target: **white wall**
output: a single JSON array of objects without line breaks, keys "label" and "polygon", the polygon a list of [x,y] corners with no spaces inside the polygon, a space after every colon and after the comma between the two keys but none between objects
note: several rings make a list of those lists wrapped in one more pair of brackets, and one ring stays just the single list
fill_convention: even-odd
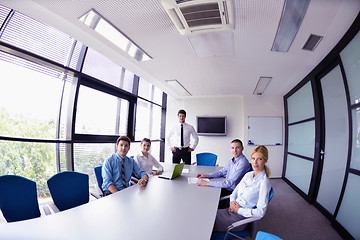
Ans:
[{"label": "white wall", "polygon": [[[206,152],[212,152],[218,155],[218,164],[223,167],[231,158],[230,143],[233,139],[238,138],[244,142],[244,154],[248,159],[253,146],[247,146],[247,122],[248,116],[284,116],[283,111],[283,97],[251,96],[207,97],[175,99],[168,95],[166,125],[166,135],[177,120],[177,110],[184,109],[187,113],[186,122],[193,125],[196,130],[196,116],[227,116],[227,136],[199,136],[199,143],[192,155],[192,161],[195,162],[195,153]],[[272,172],[271,177],[281,177],[283,160],[283,146],[267,146],[269,150],[269,160],[268,164]],[[165,162],[172,162],[172,155],[169,149],[165,148]]]},{"label": "white wall", "polygon": [[[283,97],[275,96],[276,97],[258,96],[247,96],[244,100],[244,110],[245,122],[247,123],[248,116],[279,116],[283,117],[283,144],[284,142],[284,112]],[[279,146],[266,146],[269,151],[269,159],[267,164],[271,171],[271,178],[281,177],[282,173],[284,153],[284,144]],[[247,156],[249,156],[253,147],[247,146],[249,147],[245,147],[244,154]],[[244,129],[246,140],[248,137],[247,124]]]}]

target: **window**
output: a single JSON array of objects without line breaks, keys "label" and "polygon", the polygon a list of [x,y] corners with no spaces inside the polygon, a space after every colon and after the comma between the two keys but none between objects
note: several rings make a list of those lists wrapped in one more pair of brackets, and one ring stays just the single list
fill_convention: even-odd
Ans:
[{"label": "window", "polygon": [[160,105],[162,104],[162,91],[142,78],[140,78],[139,85],[139,90],[138,95],[142,97]]},{"label": "window", "polygon": [[161,111],[162,111],[161,107],[143,100],[138,99],[138,103],[137,106],[136,119],[135,136],[135,140],[139,141],[143,139],[144,138],[156,139],[160,139],[161,119]]},{"label": "window", "polygon": [[[127,125],[129,105],[128,101],[84,86],[81,86],[79,92],[77,110],[75,132],[82,134],[120,135],[127,135]],[[120,119],[117,119],[117,112],[120,111]],[[119,124],[117,125],[118,120]]]},{"label": "window", "polygon": [[48,179],[57,172],[55,161],[56,147],[54,143],[38,143],[32,142],[10,141],[0,141],[0,175],[10,174],[13,175],[20,175],[36,182],[37,186],[38,196],[42,198],[50,197],[46,180]]},{"label": "window", "polygon": [[[58,121],[63,85],[67,86],[71,84],[72,77],[65,75],[60,72],[11,56],[11,55],[0,52],[0,70],[1,74],[0,83],[0,122],[1,120],[0,135],[4,136],[49,139],[57,139],[56,128],[56,124]],[[65,125],[64,124],[61,131],[65,131]]]},{"label": "window", "polygon": [[161,137],[162,105],[162,91],[142,78],[139,78],[139,86],[138,95],[150,101],[138,99],[137,106],[136,121],[135,136],[135,140],[141,141],[144,138],[156,139],[160,139]]},{"label": "window", "polygon": [[134,74],[127,70],[128,69],[123,68],[101,54],[90,48],[88,48],[83,67],[82,72],[112,85],[120,88],[130,92],[133,90]]},{"label": "window", "polygon": [[122,72],[122,67],[116,64],[101,54],[90,48],[88,48],[86,55],[82,72],[115,86],[120,87],[120,84]]},{"label": "window", "polygon": [[74,144],[74,156],[75,162],[74,160],[75,168],[74,166],[75,171],[81,172],[89,175],[89,184],[91,189],[96,188],[97,182],[94,172],[94,168],[103,164],[104,161],[108,158],[114,153],[116,152],[116,142],[112,143],[104,144],[100,144],[84,143]]},{"label": "window", "polygon": [[[50,197],[46,181],[59,171],[73,170],[89,174],[91,188],[97,185],[94,173],[94,167],[101,165],[110,155],[116,152],[115,143],[118,135],[130,135],[135,132],[134,115],[138,114],[138,123],[145,126],[138,126],[139,136],[145,136],[156,140],[160,138],[161,115],[164,110],[159,105],[162,101],[163,92],[151,85],[152,93],[145,96],[146,100],[139,100],[140,105],[137,112],[135,112],[138,97],[132,93],[138,93],[138,84],[133,84],[139,79],[135,74],[115,63],[101,54],[60,32],[17,12],[0,5],[0,45],[5,43],[10,46],[0,52],[0,174],[14,174],[26,177],[36,182],[39,198]],[[160,142],[153,141],[151,152],[157,159],[160,155]],[[82,71],[79,64],[84,60],[79,58],[81,51],[87,48]],[[140,148],[133,148],[137,154]],[[135,147],[138,142],[130,144]],[[6,18],[7,24],[3,24]]]},{"label": "window", "polygon": [[2,41],[25,50],[54,61],[65,66],[67,66],[69,50],[70,50],[73,44],[73,39],[70,37],[55,29],[51,28],[28,17],[20,13],[15,11],[14,15],[13,15],[1,36],[1,41]]},{"label": "window", "polygon": [[5,7],[0,5],[0,30],[7,16],[10,13],[10,9],[9,9]]}]

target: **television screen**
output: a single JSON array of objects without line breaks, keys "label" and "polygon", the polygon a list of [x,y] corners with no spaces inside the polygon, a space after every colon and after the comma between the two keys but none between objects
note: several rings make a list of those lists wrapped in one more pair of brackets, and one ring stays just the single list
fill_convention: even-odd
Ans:
[{"label": "television screen", "polygon": [[198,135],[207,136],[226,136],[227,132],[226,125],[226,116],[218,117],[199,117],[198,115],[197,120],[197,131]]}]

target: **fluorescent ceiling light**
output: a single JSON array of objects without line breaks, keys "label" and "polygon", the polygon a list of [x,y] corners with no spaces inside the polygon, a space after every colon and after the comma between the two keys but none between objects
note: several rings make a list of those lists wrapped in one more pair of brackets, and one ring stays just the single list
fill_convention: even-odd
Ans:
[{"label": "fluorescent ceiling light", "polygon": [[256,95],[262,95],[266,89],[272,79],[272,77],[260,77],[255,89],[254,90],[253,94]]},{"label": "fluorescent ceiling light", "polygon": [[94,10],[93,9],[78,19],[84,23],[90,28],[94,30],[107,39],[113,43],[125,52],[138,61],[144,61],[152,59],[149,55],[145,53],[145,52],[129,39],[115,27]]},{"label": "fluorescent ceiling light", "polygon": [[175,79],[173,80],[165,80],[165,82],[169,84],[173,90],[177,92],[179,95],[184,96],[191,96],[191,93],[179,82]]},{"label": "fluorescent ceiling light", "polygon": [[272,51],[284,52],[288,52],[289,49],[300,27],[303,20],[309,4],[310,0],[284,0],[284,6],[283,10],[282,15],[272,47]]}]

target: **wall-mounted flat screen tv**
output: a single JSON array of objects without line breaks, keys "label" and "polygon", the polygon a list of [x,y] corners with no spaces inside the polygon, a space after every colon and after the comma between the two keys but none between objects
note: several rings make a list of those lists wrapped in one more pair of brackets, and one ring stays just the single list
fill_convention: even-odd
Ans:
[{"label": "wall-mounted flat screen tv", "polygon": [[197,131],[198,135],[203,136],[225,136],[227,135],[227,131],[226,122],[227,118],[226,116],[214,117],[197,116]]}]

